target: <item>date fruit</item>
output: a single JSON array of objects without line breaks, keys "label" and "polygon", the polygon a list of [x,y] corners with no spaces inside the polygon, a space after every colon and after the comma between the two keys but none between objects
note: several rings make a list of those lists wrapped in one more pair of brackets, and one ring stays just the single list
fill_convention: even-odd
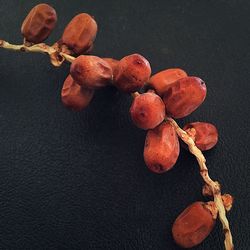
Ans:
[{"label": "date fruit", "polygon": [[207,93],[206,86],[204,81],[197,77],[187,77],[180,79],[170,85],[169,86],[164,94],[163,100],[166,106],[166,110],[168,115],[174,118],[182,118],[190,114],[198,108],[203,102],[206,96],[206,91]]},{"label": "date fruit", "polygon": [[218,140],[218,133],[217,129],[213,124],[204,122],[193,122],[195,123],[190,123],[185,125],[183,129],[184,130],[191,136],[194,141],[196,145],[201,151],[205,151],[210,149],[214,147],[217,144]]},{"label": "date fruit", "polygon": [[195,202],[189,206],[178,216],[173,225],[172,230],[172,234],[175,241],[180,247],[185,248],[191,248],[201,243],[210,233],[214,227],[216,221],[213,216],[211,211],[208,208],[206,203],[202,202]]},{"label": "date fruit", "polygon": [[146,137],[144,149],[144,159],[145,163],[150,170],[156,173],[163,173],[171,169],[175,164],[178,158],[180,150],[179,142],[178,137],[173,126],[169,123],[165,122],[160,125],[152,130],[149,130]]},{"label": "date fruit", "polygon": [[112,70],[108,63],[104,60],[96,56],[91,56],[81,55],[76,58],[72,63],[70,69],[70,73],[72,77],[77,83],[83,87],[88,88],[95,89],[103,87],[110,83],[112,80]]},{"label": "date fruit", "polygon": [[70,108],[76,111],[79,111],[87,107],[92,99],[94,94],[94,90],[90,89],[87,89],[82,87],[74,81],[72,77],[69,75],[66,79],[63,86],[61,93],[61,99],[63,103],[66,107]]},{"label": "date fruit", "polygon": [[119,66],[117,74],[115,76],[114,81],[114,85],[120,90],[126,93],[131,93],[139,90],[148,81],[151,74],[151,68],[149,62],[142,56],[138,54],[132,54],[121,59],[119,63]]},{"label": "date fruit", "polygon": [[92,18],[89,14],[83,13],[76,15],[69,23],[66,27],[64,31],[61,39],[61,43],[65,45],[71,50],[72,50],[74,54],[78,55],[83,53],[87,53],[92,49],[94,41],[96,37],[98,27],[96,22],[93,17]]},{"label": "date fruit", "polygon": [[152,129],[159,125],[164,119],[165,117],[165,106],[162,100],[157,94],[148,92],[148,93],[141,94],[135,97],[132,103],[130,110],[131,119],[137,127],[147,130],[148,129]]},{"label": "date fruit", "polygon": [[170,68],[172,69],[167,69],[159,72],[152,76],[149,81],[148,84],[149,87],[154,89],[158,95],[163,96],[164,93],[167,89],[170,84],[182,78],[187,77],[187,73],[181,69],[177,68]]},{"label": "date fruit", "polygon": [[35,43],[35,44],[43,42],[50,34],[54,28],[56,24],[57,20],[57,16],[56,12],[52,7],[47,4],[39,4],[32,8],[31,10],[24,20],[22,25],[21,28],[21,32],[24,37],[28,42]]}]

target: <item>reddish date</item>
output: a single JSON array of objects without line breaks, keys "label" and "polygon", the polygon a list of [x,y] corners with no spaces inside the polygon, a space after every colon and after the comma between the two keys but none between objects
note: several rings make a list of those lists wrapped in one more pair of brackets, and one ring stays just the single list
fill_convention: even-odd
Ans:
[{"label": "reddish date", "polygon": [[200,78],[196,77],[185,77],[173,83],[169,86],[164,94],[163,100],[166,106],[167,114],[174,118],[182,118],[190,114],[200,106],[203,102],[206,96],[206,92],[207,92],[205,83]]},{"label": "reddish date", "polygon": [[172,234],[175,241],[180,247],[186,248],[190,248],[195,246],[201,243],[210,233],[214,227],[215,223],[215,220],[211,212],[208,208],[206,203],[202,202],[195,202],[189,206],[178,216],[173,225],[172,230]]},{"label": "reddish date", "polygon": [[132,120],[137,127],[147,130],[148,129],[153,129],[163,121],[165,117],[165,106],[162,100],[159,96],[154,93],[152,93],[148,92],[148,93],[141,94],[135,97],[132,104],[130,109],[130,113]]},{"label": "reddish date", "polygon": [[132,54],[121,59],[119,63],[119,66],[117,74],[115,76],[114,81],[114,85],[120,90],[127,93],[131,93],[139,90],[148,81],[151,74],[151,68],[149,62],[142,56],[138,54]]},{"label": "reddish date", "polygon": [[70,72],[70,73],[72,77],[77,83],[83,87],[88,88],[95,89],[103,87],[110,83],[112,80],[112,70],[108,63],[102,59],[98,57],[94,56],[90,56],[82,55],[75,59],[71,65]]},{"label": "reddish date", "polygon": [[175,130],[171,124],[165,122],[160,125],[152,130],[149,130],[146,137],[144,149],[144,160],[148,168],[152,171],[156,173],[163,173],[169,170],[173,167],[177,160],[179,155],[180,149],[178,137]]},{"label": "reddish date", "polygon": [[183,129],[184,130],[192,137],[197,147],[202,151],[208,150],[212,148],[217,144],[218,140],[218,133],[217,129],[213,124],[204,122],[193,122],[195,123],[190,123],[185,125]]},{"label": "reddish date", "polygon": [[156,92],[158,95],[163,96],[169,85],[182,78],[187,77],[187,73],[181,69],[177,68],[173,68],[171,69],[167,69],[160,72],[159,72],[151,77],[148,83],[148,87],[153,88]]},{"label": "reddish date", "polygon": [[96,37],[98,27],[96,22],[93,17],[85,13],[82,13],[77,15],[69,22],[64,31],[61,39],[61,43],[65,45],[71,50],[73,51],[73,53],[78,55],[83,53],[87,53],[92,49],[94,41]]},{"label": "reddish date", "polygon": [[69,75],[66,79],[63,86],[61,93],[61,99],[63,103],[66,107],[70,108],[76,111],[79,111],[87,107],[92,99],[94,94],[94,90],[88,89],[86,89],[82,87],[74,81],[72,77]]},{"label": "reddish date", "polygon": [[57,20],[57,16],[56,12],[52,7],[47,4],[39,4],[32,8],[31,10],[23,22],[21,29],[21,32],[24,37],[28,42],[35,43],[39,43],[44,41],[50,34],[54,28],[56,24]]}]

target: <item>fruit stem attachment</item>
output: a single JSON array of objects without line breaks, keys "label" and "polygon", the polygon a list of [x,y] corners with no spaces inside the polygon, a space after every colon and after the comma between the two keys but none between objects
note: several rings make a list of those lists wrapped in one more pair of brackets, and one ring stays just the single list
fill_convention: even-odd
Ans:
[{"label": "fruit stem attachment", "polygon": [[76,58],[72,56],[65,53],[61,52],[55,48],[48,45],[44,43],[41,43],[28,46],[29,45],[24,44],[20,45],[10,44],[9,42],[2,40],[0,40],[0,48],[2,48],[15,51],[27,52],[40,53],[45,53],[49,55],[51,60],[51,62],[54,66],[59,67],[65,60],[71,63]]},{"label": "fruit stem attachment", "polygon": [[138,92],[133,92],[132,94],[131,92],[131,96],[134,98],[140,95],[140,93]]},{"label": "fruit stem attachment", "polygon": [[225,235],[225,239],[224,243],[225,247],[226,250],[232,250],[234,249],[232,236],[228,220],[226,216],[226,213],[221,194],[220,184],[216,181],[214,181],[210,178],[206,164],[206,160],[202,152],[196,146],[194,141],[185,131],[180,128],[176,121],[171,118],[166,117],[164,121],[170,122],[170,124],[174,127],[176,132],[182,141],[188,145],[189,150],[196,158],[198,162],[200,169],[200,173],[204,181],[210,188],[212,192],[214,199],[214,201],[218,209],[219,214],[219,218],[221,222],[223,227],[223,231]]}]

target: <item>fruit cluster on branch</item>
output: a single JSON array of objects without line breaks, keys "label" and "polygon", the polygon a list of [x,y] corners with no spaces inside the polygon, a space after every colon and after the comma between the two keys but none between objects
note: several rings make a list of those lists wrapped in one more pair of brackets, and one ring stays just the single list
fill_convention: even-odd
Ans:
[{"label": "fruit cluster on branch", "polygon": [[[52,47],[43,43],[55,27],[57,20],[56,11],[50,6],[46,4],[39,4],[32,9],[23,22],[21,30],[25,42],[21,45],[13,45],[0,39],[0,47],[17,51],[47,53],[50,57],[53,66],[60,66],[65,60],[71,63],[70,72],[65,81],[61,93],[61,100],[66,107],[79,111],[87,107],[90,103],[96,90],[111,85],[123,92],[133,96],[130,112],[131,119],[136,126],[147,131],[144,149],[144,161],[148,168],[155,173],[162,174],[173,168],[178,158],[180,151],[179,139],[185,143],[190,151],[197,159],[200,169],[200,173],[205,183],[202,195],[211,197],[211,201],[207,202],[197,201],[190,205],[178,216],[173,225],[172,230],[173,238],[178,245],[184,248],[191,248],[201,243],[211,232],[218,216],[222,224],[225,237],[225,250],[233,250],[232,236],[226,214],[231,208],[233,201],[232,195],[222,194],[220,184],[209,177],[206,161],[202,151],[208,150],[214,147],[218,140],[218,131],[213,124],[205,122],[195,122],[186,124],[182,130],[173,118],[183,118],[195,111],[203,102],[206,96],[206,84],[200,78],[188,75],[184,70],[177,68],[164,70],[152,76],[150,64],[146,58],[138,54],[127,55],[120,60],[109,58],[102,58],[88,54],[92,50],[98,27],[94,18],[88,14],[82,13],[75,16],[66,27],[61,37]],[[142,89],[146,90],[143,94]]]}]

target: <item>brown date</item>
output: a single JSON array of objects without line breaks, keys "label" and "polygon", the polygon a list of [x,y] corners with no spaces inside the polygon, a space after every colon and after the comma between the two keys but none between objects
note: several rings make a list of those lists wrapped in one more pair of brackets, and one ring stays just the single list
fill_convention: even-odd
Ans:
[{"label": "brown date", "polygon": [[158,95],[163,96],[164,93],[167,89],[170,84],[182,78],[187,77],[187,73],[181,69],[177,68],[170,68],[172,69],[167,69],[160,72],[159,72],[151,77],[148,83],[148,85],[149,87],[154,89]]},{"label": "brown date", "polygon": [[95,89],[103,87],[110,83],[112,80],[112,70],[108,63],[102,59],[98,57],[94,56],[90,56],[82,55],[76,58],[72,63],[70,69],[70,73],[72,77],[77,83],[83,87],[88,88]]},{"label": "brown date", "polygon": [[96,22],[93,17],[85,13],[82,13],[77,15],[69,22],[64,31],[61,39],[61,43],[65,45],[76,54],[78,55],[83,53],[87,53],[92,49],[94,41],[96,37],[98,27]]},{"label": "brown date", "polygon": [[114,85],[120,90],[127,93],[131,93],[136,91],[143,87],[146,82],[148,81],[151,74],[151,68],[149,62],[142,56],[138,54],[132,54],[121,59],[119,63],[119,66],[117,74],[115,76],[114,81]]},{"label": "brown date", "polygon": [[113,78],[115,78],[118,72],[119,66],[119,61],[115,59],[111,58],[101,58],[104,60],[109,64],[112,69],[113,74]]},{"label": "brown date", "polygon": [[86,89],[82,87],[74,81],[72,77],[69,75],[66,79],[63,86],[61,93],[61,99],[63,103],[65,106],[74,110],[79,111],[87,107],[92,99],[94,94],[94,90],[90,89]]},{"label": "brown date", "polygon": [[47,4],[39,4],[32,8],[31,10],[24,20],[22,25],[21,28],[21,32],[24,37],[28,42],[35,43],[40,43],[44,41],[50,34],[54,28],[56,24],[57,20],[57,16],[56,12],[52,7]]},{"label": "brown date", "polygon": [[195,123],[190,123],[185,125],[183,129],[184,130],[192,137],[197,147],[202,151],[208,150],[212,148],[217,144],[218,140],[218,133],[217,129],[213,124],[204,122],[193,122]]},{"label": "brown date", "polygon": [[203,102],[206,96],[206,91],[207,93],[206,86],[204,81],[197,77],[187,77],[180,79],[170,85],[169,86],[164,94],[163,100],[166,106],[166,110],[168,115],[174,118],[182,118],[190,114],[200,106]]},{"label": "brown date", "polygon": [[147,130],[148,129],[152,129],[159,125],[164,119],[165,117],[165,106],[162,100],[157,94],[148,92],[148,93],[141,94],[135,97],[133,101],[130,109],[130,113],[132,120],[137,127]]},{"label": "brown date", "polygon": [[150,170],[156,173],[163,173],[169,170],[173,167],[176,162],[178,158],[180,149],[178,137],[172,125],[165,122],[160,125],[152,130],[149,130],[146,137],[144,149],[144,159],[145,163]]},{"label": "brown date", "polygon": [[178,216],[173,225],[172,230],[172,234],[175,241],[180,247],[185,248],[191,248],[199,244],[209,235],[213,228],[215,224],[215,220],[211,212],[208,208],[207,204],[203,202],[195,202],[189,206]]}]

